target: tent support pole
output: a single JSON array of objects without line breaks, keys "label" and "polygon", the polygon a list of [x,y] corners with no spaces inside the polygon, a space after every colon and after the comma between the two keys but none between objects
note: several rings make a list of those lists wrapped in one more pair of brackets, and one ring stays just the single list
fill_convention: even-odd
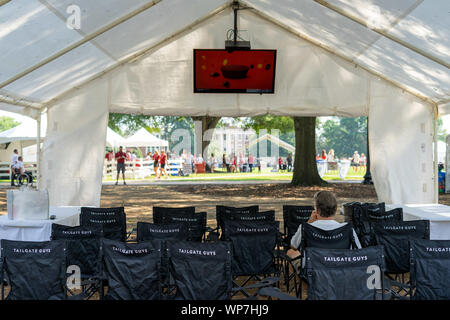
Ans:
[{"label": "tent support pole", "polygon": [[40,136],[41,132],[41,112],[39,112],[39,116],[37,118],[37,133],[36,138],[37,136],[36,145],[36,162],[37,160],[36,166],[37,164],[36,171],[36,186],[38,191],[40,189],[41,175],[41,150],[40,146],[41,138]]},{"label": "tent support pole", "polygon": [[437,122],[439,114],[438,113],[438,108],[437,104],[433,104],[433,136],[434,148],[433,153],[434,151],[433,171],[434,185],[433,184],[434,196],[434,203],[439,203],[439,192],[438,171],[438,153],[437,151],[438,137]]},{"label": "tent support pole", "polygon": [[202,121],[194,121],[194,155],[199,154],[203,154],[202,146],[203,144],[202,129],[203,131],[202,125]]}]

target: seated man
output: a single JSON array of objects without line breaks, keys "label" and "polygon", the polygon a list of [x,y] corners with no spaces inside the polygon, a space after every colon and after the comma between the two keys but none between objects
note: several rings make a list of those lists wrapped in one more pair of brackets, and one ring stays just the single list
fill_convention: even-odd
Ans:
[{"label": "seated man", "polygon": [[[347,223],[340,223],[335,220],[334,221],[337,208],[337,202],[333,193],[329,191],[319,191],[314,196],[314,210],[311,215],[308,223],[317,228],[328,231],[336,229],[345,225]],[[291,240],[291,247],[286,253],[292,260],[301,254],[298,249],[300,246],[302,238],[302,227],[300,225],[297,231]],[[357,247],[361,249],[361,245],[355,231],[353,230],[354,239]],[[300,265],[300,260],[294,260],[293,264],[297,271]]]},{"label": "seated man", "polygon": [[23,159],[22,156],[19,156],[17,162],[13,165],[13,169],[17,175],[26,175],[29,182],[31,182],[31,176],[32,178],[31,172],[25,170],[23,163]]}]

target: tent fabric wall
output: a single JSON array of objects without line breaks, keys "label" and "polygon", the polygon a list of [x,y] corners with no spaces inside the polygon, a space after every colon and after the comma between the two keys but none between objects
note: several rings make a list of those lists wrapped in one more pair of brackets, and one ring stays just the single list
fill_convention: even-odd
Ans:
[{"label": "tent fabric wall", "polygon": [[47,132],[42,151],[42,188],[48,189],[50,205],[55,206],[100,206],[102,172],[108,117],[108,86],[106,82],[98,81],[90,87],[76,92],[51,107],[48,111]]},{"label": "tent fabric wall", "polygon": [[380,81],[375,81],[370,83],[371,89],[369,115],[369,146],[372,176],[379,200],[388,203],[407,203],[411,204],[418,203],[437,203],[437,194],[433,163],[433,106],[424,102],[401,90]]},{"label": "tent fabric wall", "polygon": [[[432,110],[427,103],[343,59],[300,38],[248,11],[240,12],[240,28],[250,30],[252,48],[277,48],[277,60],[276,93],[263,95],[211,94],[194,94],[192,86],[193,72],[193,48],[221,48],[225,39],[224,30],[232,24],[232,11],[227,9],[163,46],[134,62],[126,64],[90,83],[49,107],[48,133],[44,147],[43,180],[49,190],[51,205],[98,205],[100,200],[101,180],[108,110],[114,112],[141,113],[151,115],[193,115],[246,116],[269,113],[278,115],[317,116],[354,116],[369,115],[371,158],[375,186],[380,201],[406,203],[432,203],[436,201],[433,195],[432,115]],[[211,33],[224,36],[211,37]]]},{"label": "tent fabric wall", "polygon": [[[231,9],[227,9],[212,18],[200,24],[190,32],[135,62],[124,65],[108,75],[111,82],[111,112],[120,112],[141,113],[151,115],[176,115],[247,116],[264,114],[310,116],[316,115],[359,116],[367,114],[366,101],[366,77],[372,77],[367,72],[300,38],[248,11],[239,12],[240,29],[248,30],[252,47],[256,49],[277,49],[275,94],[193,94],[193,48],[223,48],[226,37],[225,32],[233,22],[233,14]],[[218,35],[211,38],[211,34]]]}]

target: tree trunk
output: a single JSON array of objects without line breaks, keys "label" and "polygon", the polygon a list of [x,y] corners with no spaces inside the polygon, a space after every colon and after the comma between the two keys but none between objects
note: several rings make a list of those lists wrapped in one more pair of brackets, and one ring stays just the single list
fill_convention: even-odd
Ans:
[{"label": "tree trunk", "polygon": [[210,143],[210,140],[204,140],[204,134],[207,130],[212,129],[214,129],[219,121],[220,121],[221,117],[201,116],[194,116],[191,118],[195,121],[202,121],[202,149],[200,153],[203,154],[203,151],[207,149]]},{"label": "tree trunk", "polygon": [[316,117],[294,117],[295,137],[296,144],[293,176],[291,183],[292,185],[311,186],[317,185],[322,186],[328,184],[323,180],[321,179],[318,173],[315,155],[316,157],[315,139]]}]

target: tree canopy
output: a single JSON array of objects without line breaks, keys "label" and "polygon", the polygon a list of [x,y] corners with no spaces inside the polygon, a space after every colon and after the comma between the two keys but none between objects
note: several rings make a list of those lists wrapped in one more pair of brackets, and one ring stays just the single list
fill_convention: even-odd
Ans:
[{"label": "tree canopy", "polygon": [[10,129],[20,124],[21,123],[17,121],[10,117],[4,116],[0,116],[0,132]]},{"label": "tree canopy", "polygon": [[320,134],[316,140],[316,149],[318,154],[323,148],[327,152],[332,148],[338,158],[351,157],[355,151],[367,154],[367,117],[358,117],[356,118],[335,118],[327,120],[319,125]]}]

